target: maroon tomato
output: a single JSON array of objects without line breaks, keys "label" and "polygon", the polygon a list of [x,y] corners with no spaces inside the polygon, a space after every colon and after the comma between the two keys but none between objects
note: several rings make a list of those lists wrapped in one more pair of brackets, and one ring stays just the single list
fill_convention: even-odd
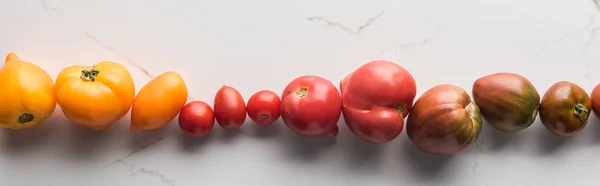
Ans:
[{"label": "maroon tomato", "polygon": [[295,79],[289,83],[283,92],[281,104],[281,116],[285,124],[294,132],[306,136],[336,136],[339,130],[337,127],[337,121],[339,120],[341,113],[342,102],[338,91],[334,84],[324,78],[317,76],[302,76]]},{"label": "maroon tomato", "polygon": [[239,92],[235,88],[225,85],[220,88],[216,94],[214,101],[214,113],[216,120],[220,126],[226,129],[232,129],[240,127],[244,122],[246,118],[246,106],[243,98]]},{"label": "maroon tomato", "polygon": [[214,114],[212,108],[206,103],[202,101],[192,101],[184,106],[181,110],[179,114],[179,125],[182,131],[186,134],[193,137],[198,137],[203,136],[209,133],[212,129],[214,125]]},{"label": "maroon tomato", "polygon": [[442,84],[433,87],[425,92],[421,96],[415,103],[407,120],[406,129],[408,137],[417,148],[422,151],[437,154],[456,154],[462,152],[475,142],[479,136],[482,126],[482,118],[481,113],[478,107],[470,98],[467,92],[463,89],[454,85]]},{"label": "maroon tomato", "polygon": [[392,62],[381,60],[369,62],[363,65],[345,77],[340,83],[340,88],[343,105],[343,111],[344,119],[352,132],[359,137],[367,141],[375,143],[386,143],[397,137],[403,129],[404,123],[404,119],[409,113],[416,95],[416,84],[414,79],[408,71],[399,65]]},{"label": "maroon tomato", "polygon": [[261,125],[266,125],[270,124],[276,120],[280,117],[280,105],[281,101],[279,96],[275,93],[271,91],[267,90],[261,90],[250,97],[247,104],[247,111],[248,115],[252,120]]}]

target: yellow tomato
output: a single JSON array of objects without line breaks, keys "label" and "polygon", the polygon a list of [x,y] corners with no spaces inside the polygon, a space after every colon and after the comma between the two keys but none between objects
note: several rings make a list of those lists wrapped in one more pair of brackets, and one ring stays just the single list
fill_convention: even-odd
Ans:
[{"label": "yellow tomato", "polygon": [[67,67],[60,72],[56,81],[55,90],[58,103],[66,117],[76,123],[87,127],[94,130],[103,130],[110,126],[125,115],[129,110],[132,104],[135,93],[134,82],[132,77],[128,70],[119,63],[103,61],[93,66],[86,66],[78,65]]},{"label": "yellow tomato", "polygon": [[39,124],[47,118],[51,116],[55,109],[56,105],[55,95],[52,89],[54,84],[52,78],[40,67],[32,63],[20,60],[17,55],[13,53],[9,53],[6,58],[5,64],[0,70],[0,125],[5,128],[18,129],[28,128]]},{"label": "yellow tomato", "polygon": [[159,128],[167,124],[177,116],[181,109],[187,101],[188,94],[186,85],[181,76],[175,72],[165,72],[147,83],[138,93],[133,102],[131,113],[131,132],[133,132],[137,129],[150,130]]}]

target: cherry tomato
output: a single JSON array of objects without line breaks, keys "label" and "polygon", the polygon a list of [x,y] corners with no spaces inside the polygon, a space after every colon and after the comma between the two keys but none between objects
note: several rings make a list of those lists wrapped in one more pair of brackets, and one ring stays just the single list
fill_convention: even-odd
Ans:
[{"label": "cherry tomato", "polygon": [[186,134],[193,137],[200,137],[205,135],[209,133],[212,129],[214,125],[214,114],[212,108],[206,103],[202,101],[192,101],[184,106],[179,114],[179,125],[182,131]]},{"label": "cherry tomato", "polygon": [[243,98],[239,92],[234,88],[229,86],[223,85],[218,91],[215,96],[214,103],[214,113],[216,120],[220,126],[226,129],[232,129],[240,127],[244,122],[246,118],[246,105]]},{"label": "cherry tomato", "polygon": [[250,97],[247,104],[247,111],[248,115],[252,120],[261,125],[266,125],[270,124],[276,120],[280,117],[280,105],[281,101],[279,96],[275,93],[271,91],[267,90],[261,90]]},{"label": "cherry tomato", "polygon": [[341,115],[342,103],[340,95],[336,87],[329,81],[321,77],[315,76],[302,76],[295,79],[289,83],[283,92],[281,104],[281,116],[285,124],[293,131],[298,134],[306,136],[328,136],[332,137],[338,134],[339,129],[337,123]]}]

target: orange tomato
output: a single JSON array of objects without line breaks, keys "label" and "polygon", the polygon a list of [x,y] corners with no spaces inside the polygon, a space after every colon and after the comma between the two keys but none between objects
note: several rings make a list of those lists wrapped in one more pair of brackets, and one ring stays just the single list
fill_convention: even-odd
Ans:
[{"label": "orange tomato", "polygon": [[54,90],[56,94],[57,101],[66,117],[76,123],[87,127],[93,130],[104,130],[121,118],[128,112],[132,104],[135,94],[135,90],[133,78],[127,69],[119,63],[103,61],[93,66],[88,66],[76,65],[65,68],[59,73]]},{"label": "orange tomato", "polygon": [[12,129],[20,129],[32,127],[38,125],[47,118],[51,116],[55,109],[56,105],[55,96],[53,90],[54,83],[51,77],[41,68],[33,63],[20,60],[17,55],[13,53],[9,53],[6,58],[5,64],[0,70],[0,126]]},{"label": "orange tomato", "polygon": [[187,87],[182,77],[177,72],[165,72],[147,83],[138,93],[133,102],[131,113],[131,120],[130,131],[133,132],[138,129],[150,130],[159,128],[167,124],[176,117],[187,101],[188,94]]}]

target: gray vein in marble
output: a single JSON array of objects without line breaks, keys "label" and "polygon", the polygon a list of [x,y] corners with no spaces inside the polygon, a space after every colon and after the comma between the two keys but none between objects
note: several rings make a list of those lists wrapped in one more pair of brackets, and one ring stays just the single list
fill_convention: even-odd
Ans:
[{"label": "gray vein in marble", "polygon": [[[103,48],[112,53],[122,58],[127,63],[133,66],[144,73],[146,76],[152,79],[156,77],[156,76],[152,74],[145,68],[141,65],[135,62],[125,55],[114,49],[114,48],[98,39],[94,34],[93,36],[90,32],[84,31],[83,32],[84,36],[96,44],[103,47]],[[64,18],[64,14],[57,8],[53,6],[51,1],[49,0],[40,0],[40,3],[42,7],[45,12],[49,10],[50,10],[60,18]],[[188,96],[188,100],[195,100],[192,96]]]},{"label": "gray vein in marble", "polygon": [[600,0],[591,0],[592,2],[595,6],[595,8],[599,10],[600,12]]},{"label": "gray vein in marble", "polygon": [[99,40],[96,36],[91,34],[88,32],[84,32],[84,35],[89,39],[95,43],[101,46],[112,53],[113,53],[124,59],[127,63],[137,68],[143,72],[144,74],[150,78],[152,78],[156,77],[156,76],[152,74],[146,69],[142,66],[132,60],[128,57],[119,52],[112,47]]},{"label": "gray vein in marble", "polygon": [[150,170],[142,167],[136,169],[136,165],[132,163],[130,163],[124,160],[119,160],[115,163],[119,163],[121,164],[129,167],[129,175],[131,176],[135,176],[139,174],[142,174],[154,177],[159,178],[162,184],[163,183],[171,186],[175,186],[174,180],[167,178],[165,175],[158,171],[154,170]]},{"label": "gray vein in marble", "polygon": [[159,137],[149,143],[143,145],[135,149],[125,156],[122,157],[117,159],[106,165],[104,167],[109,166],[113,164],[123,162],[127,159],[140,152],[146,149],[151,146],[156,144],[164,139],[163,137]]},{"label": "gray vein in marble", "polygon": [[327,19],[326,17],[318,16],[308,17],[307,20],[310,21],[317,21],[325,23],[328,26],[332,27],[336,27],[348,33],[357,35],[359,34],[365,29],[370,26],[381,16],[385,13],[385,10],[380,12],[380,13],[373,17],[368,19],[364,24],[360,26],[356,29],[352,29],[345,25],[341,23]]}]

